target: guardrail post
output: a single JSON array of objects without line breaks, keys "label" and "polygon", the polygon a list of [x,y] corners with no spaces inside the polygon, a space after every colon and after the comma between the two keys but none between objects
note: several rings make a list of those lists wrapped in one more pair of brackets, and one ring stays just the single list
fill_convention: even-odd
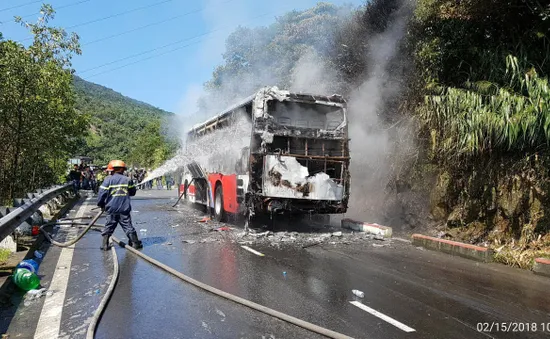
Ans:
[{"label": "guardrail post", "polygon": [[34,193],[28,193],[25,198],[14,199],[15,208],[0,207],[0,240],[6,239],[0,247],[4,246],[16,250],[12,245],[17,243],[17,234],[22,233],[24,234],[31,233],[32,225],[42,224],[45,214],[52,216],[57,206],[66,203],[64,198],[68,195],[67,191],[72,189],[71,183],[60,186],[53,186],[47,190],[39,189]]},{"label": "guardrail post", "polygon": [[1,206],[0,207],[0,217],[6,216],[6,215],[10,213],[10,209],[9,207]]},{"label": "guardrail post", "polygon": [[16,252],[17,250],[17,246],[16,237],[13,235],[8,235],[1,241],[0,242],[0,248],[9,250],[11,252]]},{"label": "guardrail post", "polygon": [[15,234],[18,235],[22,235],[31,234],[32,230],[32,226],[31,223],[28,222],[28,219],[24,221],[20,223],[20,224],[15,230]]},{"label": "guardrail post", "polygon": [[22,206],[24,203],[23,199],[21,198],[14,198],[13,201],[13,206],[16,207]]}]

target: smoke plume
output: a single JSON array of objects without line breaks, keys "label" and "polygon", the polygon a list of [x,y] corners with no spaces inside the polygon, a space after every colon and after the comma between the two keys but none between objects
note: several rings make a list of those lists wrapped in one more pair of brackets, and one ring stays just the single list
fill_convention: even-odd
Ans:
[{"label": "smoke plume", "polygon": [[403,167],[403,162],[407,161],[407,156],[414,148],[414,140],[411,135],[411,129],[407,122],[388,129],[381,117],[385,111],[389,109],[389,103],[402,94],[402,79],[391,67],[397,59],[407,57],[398,55],[400,46],[405,36],[407,24],[410,17],[412,7],[408,0],[402,0],[399,8],[392,16],[385,30],[370,40],[367,56],[367,64],[369,68],[369,73],[366,79],[351,95],[349,99],[349,129],[350,137],[351,171],[352,183],[349,216],[371,221],[382,222],[386,220],[385,214],[389,212],[386,203],[388,183],[396,173],[396,168]]}]

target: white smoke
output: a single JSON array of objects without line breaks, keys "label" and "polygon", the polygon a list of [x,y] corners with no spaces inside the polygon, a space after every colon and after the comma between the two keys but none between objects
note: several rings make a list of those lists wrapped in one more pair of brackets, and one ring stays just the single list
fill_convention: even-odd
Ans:
[{"label": "white smoke", "polygon": [[385,206],[387,190],[387,186],[392,175],[395,175],[395,167],[401,165],[397,163],[407,161],[406,155],[414,148],[414,142],[410,132],[410,125],[402,124],[396,128],[386,128],[379,115],[387,109],[387,103],[402,92],[400,79],[396,79],[390,68],[391,62],[399,57],[397,53],[406,33],[406,29],[411,10],[411,6],[408,0],[403,0],[400,8],[393,14],[385,31],[370,39],[367,61],[370,73],[366,80],[351,95],[349,101],[349,118],[350,122],[349,131],[350,136],[351,172],[352,188],[350,194],[350,215],[369,219],[373,221],[383,222],[383,218],[388,206]]},{"label": "white smoke", "polygon": [[295,92],[303,92],[321,94],[333,94],[333,92],[336,88],[337,71],[335,69],[328,67],[323,59],[319,56],[317,52],[313,50],[308,50],[299,60],[294,67],[292,73],[290,91]]},{"label": "white smoke", "polygon": [[242,113],[236,117],[231,128],[227,128],[219,129],[202,137],[198,140],[186,142],[183,147],[179,150],[177,155],[158,168],[149,173],[143,181],[147,181],[161,176],[178,171],[188,164],[193,161],[197,162],[202,168],[210,172],[223,172],[221,173],[235,172],[235,167],[239,161],[242,149],[250,145],[250,137],[252,129],[250,120]]}]

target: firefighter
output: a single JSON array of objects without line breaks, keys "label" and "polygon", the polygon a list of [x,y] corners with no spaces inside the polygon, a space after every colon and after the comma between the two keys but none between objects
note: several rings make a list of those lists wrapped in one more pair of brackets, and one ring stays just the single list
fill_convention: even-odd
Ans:
[{"label": "firefighter", "polygon": [[102,232],[103,240],[101,249],[105,251],[109,250],[109,240],[119,222],[129,240],[129,245],[137,249],[142,248],[142,242],[138,239],[137,234],[132,224],[130,212],[131,212],[131,206],[130,197],[136,195],[136,187],[133,181],[123,175],[126,168],[125,162],[119,160],[114,160],[109,163],[113,169],[113,174],[105,178],[104,182],[100,188],[97,205],[102,208],[103,211],[107,212],[107,221]]}]

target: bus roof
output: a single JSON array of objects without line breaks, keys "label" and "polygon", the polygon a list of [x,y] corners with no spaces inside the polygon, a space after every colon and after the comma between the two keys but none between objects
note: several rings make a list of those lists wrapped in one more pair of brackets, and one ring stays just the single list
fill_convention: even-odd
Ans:
[{"label": "bus roof", "polygon": [[339,105],[344,105],[346,102],[342,96],[334,94],[330,96],[307,93],[294,93],[284,90],[280,90],[276,87],[265,87],[243,100],[225,110],[213,117],[201,123],[195,125],[189,130],[188,134],[193,134],[202,129],[206,128],[212,124],[218,122],[231,114],[235,110],[245,106],[250,103],[262,92],[267,93],[271,96],[278,99],[279,101],[290,100],[324,103],[333,103]]}]

